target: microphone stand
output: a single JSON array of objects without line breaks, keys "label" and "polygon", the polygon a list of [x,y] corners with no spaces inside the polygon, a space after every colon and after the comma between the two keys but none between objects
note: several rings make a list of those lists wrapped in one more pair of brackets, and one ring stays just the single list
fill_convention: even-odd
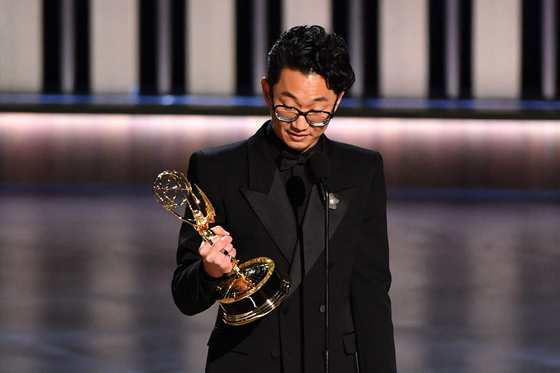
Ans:
[{"label": "microphone stand", "polygon": [[325,350],[325,372],[328,373],[329,369],[329,244],[329,199],[328,190],[325,184],[325,180],[328,178],[330,165],[327,155],[323,152],[319,152],[314,156],[309,158],[309,163],[307,163],[312,182],[317,184],[319,189],[321,199],[324,205],[325,211],[325,296]]},{"label": "microphone stand", "polygon": [[328,191],[321,180],[318,184],[322,198],[324,202],[325,214],[325,373],[329,373],[329,243],[329,200]]}]

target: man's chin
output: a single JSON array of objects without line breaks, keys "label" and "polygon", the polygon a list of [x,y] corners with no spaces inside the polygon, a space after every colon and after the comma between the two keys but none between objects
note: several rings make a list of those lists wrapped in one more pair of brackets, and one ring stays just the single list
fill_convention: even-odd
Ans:
[{"label": "man's chin", "polygon": [[309,148],[310,147],[306,145],[298,142],[296,142],[291,141],[286,143],[290,148],[298,152],[303,152]]},{"label": "man's chin", "polygon": [[287,136],[283,138],[284,143],[290,147],[292,149],[299,152],[303,152],[310,148],[313,144],[310,144],[309,141],[294,141],[291,137]]}]

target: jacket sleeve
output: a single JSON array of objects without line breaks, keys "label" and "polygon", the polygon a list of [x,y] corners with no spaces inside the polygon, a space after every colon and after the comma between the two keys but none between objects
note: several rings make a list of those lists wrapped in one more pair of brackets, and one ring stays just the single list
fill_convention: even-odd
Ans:
[{"label": "jacket sleeve", "polygon": [[[179,236],[179,243],[177,251],[177,267],[174,273],[172,281],[172,292],[175,303],[182,313],[189,315],[193,315],[201,312],[207,309],[215,303],[212,295],[216,282],[211,280],[204,274],[202,266],[202,259],[198,253],[198,249],[201,243],[201,238],[194,228],[186,223],[182,224]],[[197,185],[208,195],[207,191],[205,187],[210,185],[206,178],[202,173],[206,168],[199,166],[204,157],[201,151],[192,154],[189,164],[188,178],[191,183]],[[190,211],[187,206],[185,216],[187,218],[192,218]]]},{"label": "jacket sleeve", "polygon": [[360,370],[364,372],[396,372],[396,363],[390,298],[388,293],[391,283],[391,275],[389,267],[389,253],[387,231],[386,206],[386,190],[383,169],[383,162],[380,154],[375,152],[374,176],[365,205],[365,211],[361,234],[353,268],[352,287],[351,294],[352,310],[356,332]]}]

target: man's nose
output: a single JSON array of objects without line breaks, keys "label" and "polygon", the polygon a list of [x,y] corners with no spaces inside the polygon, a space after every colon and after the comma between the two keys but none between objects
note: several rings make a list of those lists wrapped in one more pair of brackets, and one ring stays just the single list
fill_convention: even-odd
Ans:
[{"label": "man's nose", "polygon": [[302,131],[308,128],[309,124],[306,120],[306,119],[304,115],[300,115],[296,120],[292,122],[292,127],[300,131]]}]

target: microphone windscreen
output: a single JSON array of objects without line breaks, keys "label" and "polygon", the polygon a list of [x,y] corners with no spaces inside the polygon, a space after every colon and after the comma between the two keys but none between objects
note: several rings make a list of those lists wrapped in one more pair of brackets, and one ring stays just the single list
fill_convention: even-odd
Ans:
[{"label": "microphone windscreen", "polygon": [[328,158],[324,152],[316,152],[308,159],[306,164],[309,178],[312,183],[317,183],[325,180],[329,178],[330,174],[330,163]]}]

